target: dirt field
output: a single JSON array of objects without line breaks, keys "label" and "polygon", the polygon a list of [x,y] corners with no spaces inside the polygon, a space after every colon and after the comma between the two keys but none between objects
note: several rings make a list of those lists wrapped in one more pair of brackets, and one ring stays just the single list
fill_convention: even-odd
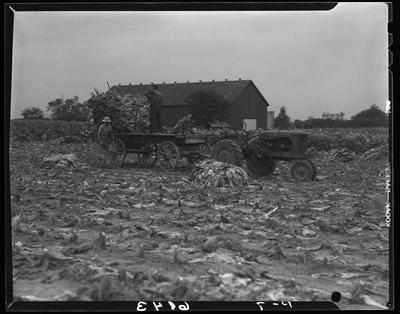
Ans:
[{"label": "dirt field", "polygon": [[339,291],[343,299],[337,305],[343,309],[383,309],[388,301],[389,274],[388,231],[385,221],[386,185],[382,172],[387,166],[388,160],[363,161],[358,158],[351,162],[329,162],[320,155],[315,161],[318,171],[317,181],[305,183],[295,183],[285,167],[280,167],[270,178],[251,177],[249,187],[198,189],[189,183],[190,167],[184,164],[175,172],[165,172],[155,167],[145,169],[132,164],[115,169],[85,167],[73,170],[50,168],[43,166],[43,157],[62,152],[80,151],[84,144],[14,143],[10,147],[11,198],[13,221],[13,275],[14,297],[25,300],[249,300],[330,301],[332,292]]}]

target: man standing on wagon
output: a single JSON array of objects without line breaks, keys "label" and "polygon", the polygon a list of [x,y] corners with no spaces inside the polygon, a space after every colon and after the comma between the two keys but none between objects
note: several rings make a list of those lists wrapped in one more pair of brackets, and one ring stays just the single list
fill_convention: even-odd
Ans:
[{"label": "man standing on wagon", "polygon": [[159,132],[163,132],[163,128],[161,118],[161,108],[163,100],[163,98],[162,94],[159,90],[159,89],[158,85],[152,85],[153,90],[147,93],[146,95],[150,103],[150,128],[149,128],[151,133]]}]

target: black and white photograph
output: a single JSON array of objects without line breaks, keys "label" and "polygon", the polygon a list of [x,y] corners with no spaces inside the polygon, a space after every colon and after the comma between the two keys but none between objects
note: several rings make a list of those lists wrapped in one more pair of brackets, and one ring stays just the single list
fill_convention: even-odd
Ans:
[{"label": "black and white photograph", "polygon": [[391,108],[388,28],[390,4],[382,2],[340,2],[325,10],[205,10],[164,9],[116,10],[56,10],[24,10],[10,4],[5,10],[12,10],[12,63],[9,115],[9,154],[10,252],[12,295],[15,301],[142,301],[139,305],[148,310],[189,310],[193,301],[250,301],[261,311],[263,302],[276,302],[291,307],[301,301],[328,302],[343,310],[383,310],[391,308],[391,262],[390,241],[392,229],[390,193],[391,183]]}]

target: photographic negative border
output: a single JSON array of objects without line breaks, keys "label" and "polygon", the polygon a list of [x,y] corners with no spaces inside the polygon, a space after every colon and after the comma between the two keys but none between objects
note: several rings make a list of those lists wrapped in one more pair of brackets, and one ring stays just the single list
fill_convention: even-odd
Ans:
[{"label": "photographic negative border", "polygon": [[[137,302],[32,302],[34,303],[13,301],[12,270],[11,220],[10,201],[10,180],[8,151],[9,146],[12,63],[13,24],[15,12],[22,11],[160,11],[195,11],[199,10],[212,11],[232,11],[261,10],[265,11],[310,10],[329,10],[335,7],[337,3],[333,2],[303,3],[288,2],[288,3],[226,2],[212,3],[208,2],[184,3],[168,2],[112,3],[108,2],[84,3],[16,3],[8,2],[4,7],[4,24],[5,28],[4,49],[5,66],[4,71],[4,146],[5,150],[4,167],[4,182],[5,208],[4,212],[5,222],[4,253],[5,269],[4,279],[5,287],[5,303],[8,311],[31,310],[100,310],[104,311],[113,310],[137,310]],[[389,141],[390,163],[390,187],[388,195],[391,223],[389,229],[389,292],[388,308],[394,308],[394,234],[395,216],[393,212],[395,202],[393,198],[397,195],[393,193],[395,186],[393,181],[394,173],[394,157],[396,153],[394,146],[394,136],[397,126],[393,121],[397,112],[393,95],[393,59],[391,51],[393,38],[390,34],[388,46],[389,52],[389,99],[390,103],[389,120]],[[221,309],[239,310],[254,309],[246,302],[242,303],[243,307],[237,302],[232,302],[228,305],[223,302],[205,302],[201,303],[191,302],[195,306],[190,309],[206,310]],[[392,14],[394,3],[386,2],[389,8],[388,28],[389,34],[393,33],[393,18]],[[310,305],[309,309],[318,309],[318,304]]]}]

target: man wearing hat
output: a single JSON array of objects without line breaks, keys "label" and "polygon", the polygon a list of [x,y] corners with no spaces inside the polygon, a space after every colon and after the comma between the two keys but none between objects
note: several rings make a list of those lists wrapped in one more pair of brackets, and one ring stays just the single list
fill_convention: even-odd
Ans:
[{"label": "man wearing hat", "polygon": [[97,135],[99,142],[101,146],[105,151],[105,153],[103,161],[104,162],[108,165],[111,157],[111,146],[114,142],[114,136],[112,128],[111,121],[110,117],[106,117],[101,121],[103,122],[100,126],[98,130]]},{"label": "man wearing hat", "polygon": [[161,118],[161,108],[163,100],[163,98],[162,94],[159,90],[157,85],[152,85],[153,89],[153,90],[146,93],[146,97],[148,98],[150,105],[150,128],[149,128],[151,133],[158,132],[162,132],[163,130]]}]

